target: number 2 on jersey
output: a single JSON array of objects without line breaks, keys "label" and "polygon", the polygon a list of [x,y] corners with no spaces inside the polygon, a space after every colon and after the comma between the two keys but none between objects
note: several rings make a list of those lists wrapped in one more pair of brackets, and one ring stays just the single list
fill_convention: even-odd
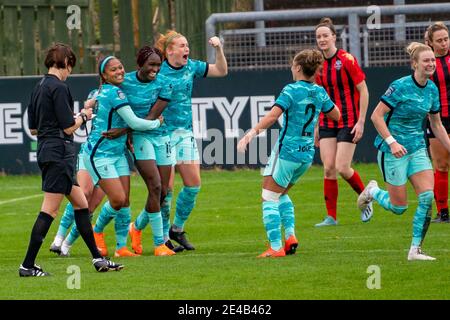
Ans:
[{"label": "number 2 on jersey", "polygon": [[311,136],[313,135],[313,131],[306,131],[308,127],[314,119],[315,113],[316,108],[314,104],[309,104],[306,106],[305,113],[305,117],[308,117],[309,111],[310,113],[309,117],[308,119],[303,127],[303,129],[301,133],[301,136]]}]

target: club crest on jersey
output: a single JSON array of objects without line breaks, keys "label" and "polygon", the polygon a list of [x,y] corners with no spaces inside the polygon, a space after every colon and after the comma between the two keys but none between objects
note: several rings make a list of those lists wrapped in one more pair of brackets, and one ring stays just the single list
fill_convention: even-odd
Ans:
[{"label": "club crest on jersey", "polygon": [[342,67],[342,62],[339,60],[338,59],[335,63],[335,68],[336,70],[340,70]]},{"label": "club crest on jersey", "polygon": [[390,96],[395,90],[395,88],[391,86],[387,89],[387,90],[384,95],[386,96]]},{"label": "club crest on jersey", "polygon": [[119,99],[124,100],[126,98],[124,93],[120,90],[117,90],[117,92]]}]

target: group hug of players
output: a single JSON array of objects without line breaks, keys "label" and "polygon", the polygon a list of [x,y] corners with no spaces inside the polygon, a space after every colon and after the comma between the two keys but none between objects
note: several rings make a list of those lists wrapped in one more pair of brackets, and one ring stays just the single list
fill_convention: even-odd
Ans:
[{"label": "group hug of players", "polygon": [[[43,276],[50,275],[33,262],[65,194],[69,200],[50,250],[66,257],[77,237],[81,234],[92,254],[97,271],[120,270],[124,266],[103,258],[109,255],[103,232],[107,224],[114,220],[116,239],[115,257],[137,256],[143,254],[142,231],[149,223],[153,237],[155,256],[175,255],[179,251],[196,249],[186,236],[184,226],[194,207],[201,185],[199,156],[192,128],[191,96],[194,79],[200,77],[221,77],[227,75],[227,64],[220,41],[216,36],[208,41],[216,50],[215,64],[190,59],[187,38],[172,30],[159,38],[155,47],[143,46],[137,56],[137,70],[127,73],[119,59],[111,55],[99,61],[98,71],[101,81],[100,88],[92,91],[79,115],[74,119],[64,121],[56,117],[59,133],[69,136],[82,125],[92,119],[91,133],[78,154],[76,179],[70,167],[64,175],[52,174],[54,160],[43,155],[51,153],[64,159],[75,159],[75,155],[65,149],[58,155],[40,121],[30,122],[30,129],[35,130],[38,137],[38,163],[42,171],[44,202],[32,233],[26,257],[19,269],[20,276]],[[378,132],[375,142],[378,153],[378,163],[388,190],[382,190],[374,180],[365,185],[358,172],[351,167],[354,150],[363,135],[369,98],[365,75],[352,55],[336,47],[336,29],[329,18],[323,18],[316,27],[317,49],[305,49],[296,54],[292,62],[291,71],[294,82],[285,86],[268,114],[238,142],[238,151],[245,152],[248,143],[261,132],[270,127],[283,115],[283,123],[278,141],[274,147],[263,175],[262,200],[263,221],[271,247],[258,257],[280,257],[297,252],[298,241],[296,237],[294,206],[287,193],[312,164],[315,145],[319,146],[324,169],[324,193],[327,215],[316,227],[336,226],[337,222],[338,174],[358,193],[358,204],[362,221],[368,222],[373,214],[373,200],[385,209],[399,215],[407,210],[406,184],[409,179],[415,189],[419,203],[414,216],[412,240],[408,260],[435,260],[420,249],[431,219],[432,200],[436,199],[438,215],[435,221],[448,222],[448,167],[450,147],[450,123],[448,109],[450,55],[447,27],[439,21],[427,29],[426,44],[414,42],[407,46],[413,73],[393,82],[381,98],[370,118]],[[130,171],[125,152],[130,153],[148,191],[147,200],[135,221],[131,221],[130,200]],[[177,197],[173,222],[170,218],[175,165],[183,181],[183,187]],[[30,119],[38,119],[39,101],[34,91],[29,108]],[[66,78],[73,67],[66,58],[61,66],[56,63],[49,66],[49,74],[68,69]],[[84,227],[105,196],[107,197],[90,231]],[[427,118],[429,123],[427,132],[434,169],[428,152],[422,125]],[[131,238],[132,251],[127,248],[127,236]],[[65,85],[66,95],[71,93]]]}]

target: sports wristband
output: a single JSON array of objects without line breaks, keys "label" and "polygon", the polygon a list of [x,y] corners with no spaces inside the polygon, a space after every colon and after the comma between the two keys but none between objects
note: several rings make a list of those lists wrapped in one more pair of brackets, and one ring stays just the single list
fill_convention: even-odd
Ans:
[{"label": "sports wristband", "polygon": [[395,138],[391,135],[389,136],[388,137],[384,139],[387,144],[390,145],[395,142],[396,142]]},{"label": "sports wristband", "polygon": [[82,124],[85,124],[87,121],[87,115],[84,113],[80,113],[80,117],[82,118],[83,122]]}]

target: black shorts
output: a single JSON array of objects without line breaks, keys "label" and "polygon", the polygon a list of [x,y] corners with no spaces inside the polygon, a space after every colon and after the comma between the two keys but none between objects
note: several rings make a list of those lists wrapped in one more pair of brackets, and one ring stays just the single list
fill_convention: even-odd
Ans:
[{"label": "black shorts", "polygon": [[72,186],[77,184],[76,179],[75,162],[76,158],[75,153],[75,147],[73,142],[60,139],[43,139],[38,142],[37,161],[42,174],[42,191],[52,193],[70,195],[72,188]]},{"label": "black shorts", "polygon": [[349,128],[348,127],[340,128],[326,128],[320,127],[319,130],[319,140],[323,138],[336,138],[338,143],[339,142],[346,142],[353,143],[354,134],[351,134],[353,127]]},{"label": "black shorts", "polygon": [[[446,130],[447,134],[450,134],[450,118],[441,118],[442,123],[444,127]],[[427,120],[427,125],[426,132],[427,138],[432,139],[430,138],[435,138],[435,136],[431,129],[429,120]]]}]

